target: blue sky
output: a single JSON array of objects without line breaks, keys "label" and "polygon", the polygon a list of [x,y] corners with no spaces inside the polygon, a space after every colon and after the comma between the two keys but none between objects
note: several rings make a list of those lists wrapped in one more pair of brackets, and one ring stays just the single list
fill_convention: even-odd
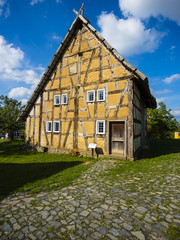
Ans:
[{"label": "blue sky", "polygon": [[26,103],[51,60],[59,45],[65,36],[75,17],[73,8],[78,11],[84,1],[85,4],[84,9],[84,16],[88,18],[93,26],[118,50],[120,54],[141,71],[148,76],[150,88],[157,101],[162,101],[166,104],[168,109],[172,108],[172,114],[180,121],[180,20],[180,0],[101,0],[97,1],[93,0],[15,0],[0,0],[0,95],[6,95]]}]

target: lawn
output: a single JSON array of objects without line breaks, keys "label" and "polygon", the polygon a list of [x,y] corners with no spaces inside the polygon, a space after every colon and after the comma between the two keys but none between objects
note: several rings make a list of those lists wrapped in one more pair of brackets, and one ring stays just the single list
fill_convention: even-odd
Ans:
[{"label": "lawn", "polygon": [[175,174],[179,175],[180,173],[180,140],[170,139],[151,139],[150,144],[149,142],[149,147],[140,152],[139,157],[139,159],[133,162],[124,160],[120,160],[118,165],[116,168],[112,169],[110,173],[109,173],[114,179],[119,181],[119,178],[130,178],[135,175],[137,176],[139,175],[143,176],[142,175],[146,176],[147,173],[151,173],[150,176],[152,177],[155,175],[159,175],[163,174],[163,176],[170,174]]},{"label": "lawn", "polygon": [[[0,199],[1,199],[10,194],[19,191],[28,191],[35,193],[42,191],[49,191],[55,189],[59,189],[70,184],[74,180],[79,177],[81,173],[86,170],[97,161],[90,158],[81,157],[77,157],[69,155],[65,155],[40,153],[29,151],[23,151],[22,146],[23,142],[19,140],[15,141],[10,141],[0,140]],[[117,160],[118,162],[117,166],[108,173],[109,177],[114,179],[114,181],[120,181],[124,178],[128,179],[135,175],[143,175],[151,173],[152,176],[157,175],[161,176],[161,174],[166,175],[173,173],[180,174],[180,140],[166,139],[168,140],[159,140],[155,139],[150,141],[150,145],[149,149],[143,150],[139,156],[141,159],[134,162],[123,160]],[[84,164],[85,162],[89,162],[89,164]]]},{"label": "lawn", "polygon": [[51,154],[34,152],[30,151],[23,151],[22,148],[23,142],[19,140],[14,141],[0,140],[0,199],[1,199],[15,192],[22,191],[29,191],[33,193],[37,193],[41,191],[48,191],[66,186],[76,179],[82,173],[96,162],[90,158],[79,157],[68,155]]}]

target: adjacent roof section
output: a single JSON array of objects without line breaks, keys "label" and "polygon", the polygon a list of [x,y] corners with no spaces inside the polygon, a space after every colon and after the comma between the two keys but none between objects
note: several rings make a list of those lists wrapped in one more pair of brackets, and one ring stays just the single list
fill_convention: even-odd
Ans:
[{"label": "adjacent roof section", "polygon": [[106,49],[127,69],[131,72],[132,72],[135,77],[137,82],[142,90],[143,90],[145,98],[145,103],[147,107],[156,108],[157,104],[156,103],[156,99],[151,95],[149,87],[148,82],[147,76],[145,75],[136,68],[129,63],[119,54],[117,50],[112,47],[90,23],[88,19],[81,15],[80,14],[82,7],[79,12],[79,13],[74,10],[74,11],[77,15],[74,21],[68,31],[64,39],[61,43],[58,49],[54,55],[47,69],[43,75],[39,83],[33,93],[30,99],[27,103],[24,109],[21,113],[18,119],[22,121],[26,119],[34,104],[39,96],[43,91],[51,75],[58,64],[59,60],[62,58],[65,51],[69,45],[71,41],[74,36],[82,26],[83,25],[85,25],[89,30]]}]

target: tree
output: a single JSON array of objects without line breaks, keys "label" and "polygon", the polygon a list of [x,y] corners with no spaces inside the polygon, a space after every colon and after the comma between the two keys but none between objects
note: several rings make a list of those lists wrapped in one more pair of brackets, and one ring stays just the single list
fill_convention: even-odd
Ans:
[{"label": "tree", "polygon": [[171,109],[167,110],[166,107],[166,105],[162,102],[159,103],[159,108],[155,109],[148,109],[147,114],[147,120],[148,132],[150,136],[150,137],[161,138],[169,138],[173,137],[175,131],[178,131],[180,128],[180,124],[174,117],[171,113]]},{"label": "tree", "polygon": [[14,138],[15,131],[16,132],[23,129],[24,127],[24,123],[18,122],[17,123],[17,119],[19,115],[23,108],[22,103],[17,101],[17,100],[10,98],[6,97],[8,96],[0,96],[0,132],[5,134],[7,132],[11,140],[12,139]]}]

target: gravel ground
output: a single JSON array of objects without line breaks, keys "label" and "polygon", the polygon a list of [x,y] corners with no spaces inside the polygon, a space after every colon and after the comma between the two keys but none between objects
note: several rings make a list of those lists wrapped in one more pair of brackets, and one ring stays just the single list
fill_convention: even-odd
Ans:
[{"label": "gravel ground", "polygon": [[179,204],[180,194],[179,188],[180,184],[180,177],[173,173],[167,176],[152,176],[152,172],[144,176],[138,173],[138,176],[131,176],[124,178],[120,176],[118,181],[109,177],[106,173],[112,168],[116,167],[120,162],[112,160],[100,160],[71,185],[58,191],[48,192],[42,192],[36,195],[24,193],[18,193],[7,198],[0,202],[0,240],[11,239],[35,239],[85,239],[89,240],[108,239],[114,240],[125,239],[137,239],[141,240],[148,239],[171,239],[166,233],[172,229],[172,225],[176,227],[180,227],[180,208]]}]

